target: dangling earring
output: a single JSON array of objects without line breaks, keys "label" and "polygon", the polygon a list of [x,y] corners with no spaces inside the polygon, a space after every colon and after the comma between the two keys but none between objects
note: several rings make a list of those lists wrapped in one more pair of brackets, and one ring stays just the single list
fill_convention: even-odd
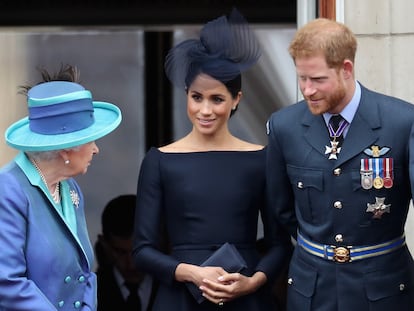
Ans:
[{"label": "dangling earring", "polygon": [[70,160],[68,159],[64,161],[65,165],[68,165],[70,162]]}]

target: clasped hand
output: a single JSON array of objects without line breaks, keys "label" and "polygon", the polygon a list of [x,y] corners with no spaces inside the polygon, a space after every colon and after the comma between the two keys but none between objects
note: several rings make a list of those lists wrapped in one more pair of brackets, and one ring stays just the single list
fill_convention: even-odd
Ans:
[{"label": "clasped hand", "polygon": [[201,267],[196,265],[181,263],[176,267],[175,276],[177,281],[194,283],[202,292],[204,297],[213,303],[222,305],[224,303],[233,300],[238,297],[249,294],[254,292],[268,280],[264,272],[258,271],[250,277],[237,273],[227,273],[222,267]]},{"label": "clasped hand", "polygon": [[251,278],[238,273],[228,273],[223,269],[219,267],[199,267],[203,270],[201,282],[199,288],[203,293],[204,297],[217,305],[221,301],[227,302],[239,297],[253,292],[257,290],[257,287]]}]

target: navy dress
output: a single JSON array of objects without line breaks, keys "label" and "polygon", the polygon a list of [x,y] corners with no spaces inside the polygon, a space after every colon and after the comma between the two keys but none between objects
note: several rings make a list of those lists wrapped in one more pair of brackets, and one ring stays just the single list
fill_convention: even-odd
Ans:
[{"label": "navy dress", "polygon": [[[226,310],[276,310],[268,287],[264,286],[258,291],[250,295],[236,299],[220,307],[206,300],[200,304],[192,297],[184,283],[175,281],[174,275],[177,265],[182,262],[199,265],[225,242],[234,243],[249,267],[241,272],[250,276],[256,271],[265,272],[270,284],[282,269],[288,250],[289,238],[272,222],[272,227],[266,225],[268,220],[265,214],[265,162],[266,150],[252,151],[220,151],[177,153],[164,153],[155,148],[151,148],[144,159],[141,168],[138,185],[138,197],[135,228],[134,253],[135,262],[140,268],[158,278],[161,282],[155,301],[153,310],[214,310],[218,308]],[[271,246],[265,256],[261,257],[256,249],[257,227],[259,212],[261,210],[265,229],[265,234]],[[167,252],[162,252],[158,249],[161,228],[165,224],[165,232],[169,247]]]}]

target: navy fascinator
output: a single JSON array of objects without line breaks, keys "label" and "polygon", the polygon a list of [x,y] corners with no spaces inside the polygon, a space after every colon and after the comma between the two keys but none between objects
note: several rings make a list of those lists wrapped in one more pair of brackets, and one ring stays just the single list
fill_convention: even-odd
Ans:
[{"label": "navy fascinator", "polygon": [[201,73],[205,73],[218,80],[224,83],[233,79],[249,68],[257,62],[261,54],[261,50],[257,39],[244,18],[236,9],[233,9],[229,17],[222,16],[205,24],[201,30],[199,40],[195,39],[188,39],[178,44],[170,50],[165,59],[165,71],[167,76],[173,85],[177,87],[188,87],[196,76]]}]

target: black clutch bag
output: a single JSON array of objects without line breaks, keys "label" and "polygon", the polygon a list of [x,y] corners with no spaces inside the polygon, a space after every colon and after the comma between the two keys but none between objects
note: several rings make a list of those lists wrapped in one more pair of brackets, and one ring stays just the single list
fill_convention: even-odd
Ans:
[{"label": "black clutch bag", "polygon": [[[234,245],[226,242],[201,264],[202,267],[209,266],[216,266],[221,267],[229,273],[233,273],[240,272],[242,269],[247,268],[247,264]],[[199,304],[206,299],[202,296],[202,293],[194,283],[186,283],[188,289],[193,296]]]}]

